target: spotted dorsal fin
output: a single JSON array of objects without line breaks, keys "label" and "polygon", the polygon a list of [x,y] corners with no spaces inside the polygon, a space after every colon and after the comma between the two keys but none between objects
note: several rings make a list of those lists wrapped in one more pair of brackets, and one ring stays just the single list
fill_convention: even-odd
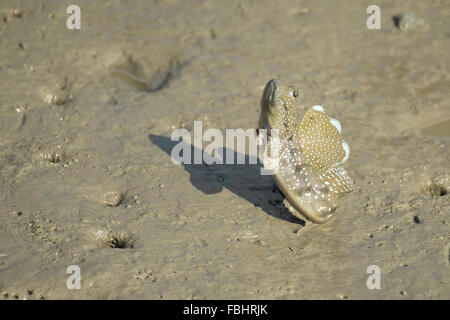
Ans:
[{"label": "spotted dorsal fin", "polygon": [[322,106],[313,106],[307,110],[299,126],[300,144],[307,161],[314,167],[320,169],[326,169],[338,163],[341,164],[347,160],[349,155],[349,149],[348,145],[343,139],[341,135],[341,126],[338,120],[332,118],[327,116]]},{"label": "spotted dorsal fin", "polygon": [[350,150],[348,145],[343,139],[341,135],[341,125],[339,121],[326,115],[324,107],[317,105],[308,109],[303,118],[298,129],[299,137],[297,138],[306,162],[312,167],[318,170],[327,185],[336,193],[351,192],[354,188],[354,184],[346,172],[340,165],[348,159]]}]

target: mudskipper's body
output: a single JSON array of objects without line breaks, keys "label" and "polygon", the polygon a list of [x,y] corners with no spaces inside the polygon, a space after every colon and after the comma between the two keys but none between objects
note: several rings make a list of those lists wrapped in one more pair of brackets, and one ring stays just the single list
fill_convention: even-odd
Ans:
[{"label": "mudskipper's body", "polygon": [[284,203],[291,213],[298,217],[307,219],[316,223],[323,223],[329,220],[336,209],[339,195],[354,190],[354,184],[340,164],[347,160],[349,155],[349,147],[340,135],[341,127],[340,122],[326,115],[322,106],[314,106],[308,109],[301,122],[297,124],[296,103],[298,92],[294,86],[283,87],[278,80],[271,80],[266,84],[261,101],[261,111],[258,125],[258,129],[267,129],[267,143],[263,162],[265,168],[274,169],[274,178],[278,186],[285,197]]}]

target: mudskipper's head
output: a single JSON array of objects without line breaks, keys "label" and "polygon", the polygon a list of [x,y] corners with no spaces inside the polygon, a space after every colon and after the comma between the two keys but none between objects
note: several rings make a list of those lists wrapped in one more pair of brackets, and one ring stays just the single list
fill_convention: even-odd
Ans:
[{"label": "mudskipper's head", "polygon": [[263,92],[261,100],[261,112],[258,125],[259,129],[267,129],[269,133],[274,129],[278,129],[280,137],[285,137],[292,136],[295,132],[297,125],[296,102],[298,95],[298,90],[293,86],[284,86],[277,80],[271,79],[266,85]]}]

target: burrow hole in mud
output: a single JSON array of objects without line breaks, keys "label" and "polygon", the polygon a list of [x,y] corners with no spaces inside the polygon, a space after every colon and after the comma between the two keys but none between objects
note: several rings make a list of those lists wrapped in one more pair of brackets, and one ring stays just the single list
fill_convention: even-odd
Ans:
[{"label": "burrow hole in mud", "polygon": [[422,191],[426,194],[428,194],[432,196],[444,196],[448,194],[448,190],[447,189],[444,185],[440,183],[435,181],[431,181],[424,186],[422,187]]},{"label": "burrow hole in mud", "polygon": [[134,247],[136,238],[132,233],[126,231],[124,232],[114,232],[110,231],[98,230],[95,235],[95,239],[98,247],[106,247],[122,249],[130,249]]}]

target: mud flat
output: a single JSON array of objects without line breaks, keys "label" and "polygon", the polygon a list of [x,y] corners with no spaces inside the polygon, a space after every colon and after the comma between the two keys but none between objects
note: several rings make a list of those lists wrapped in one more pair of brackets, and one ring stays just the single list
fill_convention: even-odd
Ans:
[{"label": "mud flat", "polygon": [[[67,30],[65,23],[68,16],[64,1],[0,1],[0,292],[3,299],[90,299],[107,298],[184,299],[379,299],[450,299],[449,233],[450,141],[448,136],[450,67],[448,58],[450,7],[446,1],[381,1],[381,30],[366,29],[366,4],[353,1],[286,1],[278,4],[272,1],[238,2],[136,1],[133,7],[121,1],[77,1],[81,9],[81,30]],[[261,176],[258,165],[175,165],[171,159],[171,134],[177,127],[192,131],[194,120],[202,121],[203,129],[256,128],[263,85],[274,77],[299,87],[299,115],[315,103],[325,106],[329,115],[341,122],[343,135],[350,147],[350,157],[344,166],[359,188],[340,199],[335,218],[321,226],[294,218],[283,208],[282,199],[270,176]],[[79,266],[82,278],[80,291],[66,288],[68,266]],[[381,289],[367,289],[368,267],[375,265],[381,270]]]}]

